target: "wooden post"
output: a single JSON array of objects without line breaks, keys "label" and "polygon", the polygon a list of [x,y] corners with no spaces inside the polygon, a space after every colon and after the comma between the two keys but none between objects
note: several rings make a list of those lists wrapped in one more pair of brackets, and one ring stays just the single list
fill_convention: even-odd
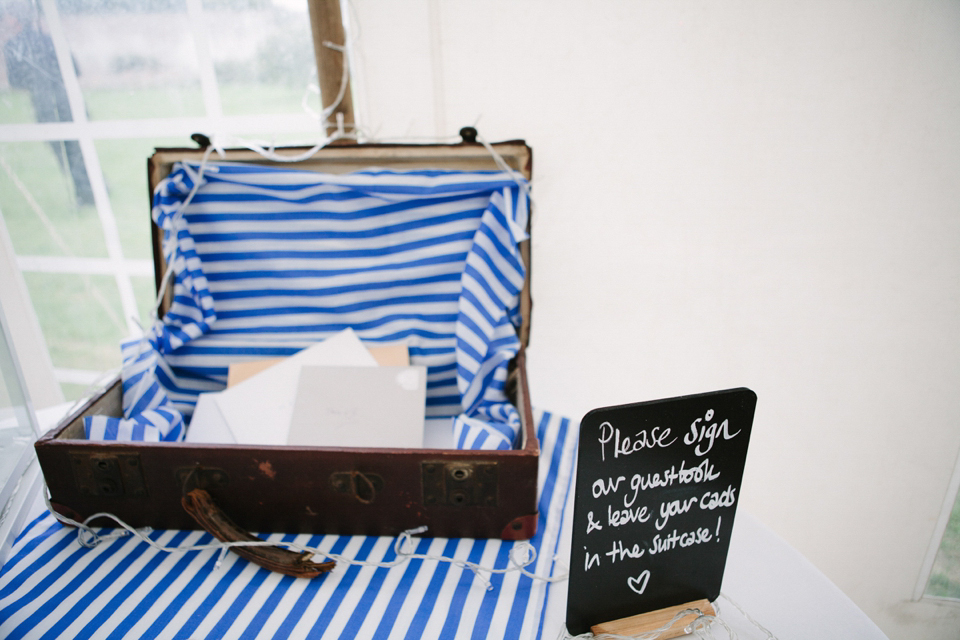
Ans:
[{"label": "wooden post", "polygon": [[[308,5],[321,94],[321,104],[324,109],[333,104],[340,91],[345,67],[348,63],[346,54],[322,44],[328,42],[345,47],[346,41],[340,5],[340,0],[308,0]],[[346,88],[342,100],[328,119],[326,135],[330,135],[337,130],[337,114],[342,114],[344,125],[351,130],[354,123],[353,105],[348,71]]]},{"label": "wooden post", "polygon": [[[708,600],[705,599],[633,616],[592,626],[591,630],[596,636],[605,633],[626,636],[633,636],[651,632],[662,627],[672,620],[677,614],[685,609],[698,609],[702,614],[716,616],[715,610]],[[696,615],[690,614],[679,619],[658,637],[658,640],[665,640],[685,635],[684,627],[696,619]]]}]

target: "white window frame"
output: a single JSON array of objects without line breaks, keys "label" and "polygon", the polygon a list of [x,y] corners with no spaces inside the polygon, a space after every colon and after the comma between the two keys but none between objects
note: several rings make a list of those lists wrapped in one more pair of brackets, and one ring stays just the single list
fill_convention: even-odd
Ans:
[{"label": "white window frame", "polygon": [[[40,0],[63,79],[73,119],[69,122],[55,122],[0,124],[0,142],[44,142],[66,140],[78,141],[89,179],[107,250],[107,258],[22,255],[15,258],[22,272],[112,276],[119,292],[123,317],[129,334],[138,334],[140,320],[131,277],[154,275],[153,261],[146,259],[132,259],[125,256],[95,144],[96,140],[168,137],[188,139],[193,133],[200,132],[208,135],[266,137],[315,131],[317,138],[324,139],[323,127],[314,114],[260,115],[228,116],[223,115],[218,85],[203,16],[202,0],[185,0],[198,66],[205,116],[115,120],[87,120],[83,95],[72,61],[70,49],[55,0]],[[342,54],[322,45],[323,40],[346,44],[339,0],[306,0],[313,29],[315,54],[320,68],[333,77],[320,84],[324,104],[332,103],[341,85],[340,72],[345,62]],[[90,385],[103,376],[101,371],[54,368],[57,382]],[[348,124],[353,122],[352,100],[346,100],[335,109]],[[145,200],[145,217],[149,205]]]},{"label": "white window frame", "polygon": [[[20,427],[28,426],[32,437],[20,454],[8,476],[0,478],[0,567],[4,564],[17,536],[22,529],[27,518],[38,506],[42,477],[33,443],[40,434],[36,416],[14,344],[9,322],[0,306],[0,357],[9,365],[0,379],[14,403],[11,419]],[[5,233],[0,227],[0,234]]]}]

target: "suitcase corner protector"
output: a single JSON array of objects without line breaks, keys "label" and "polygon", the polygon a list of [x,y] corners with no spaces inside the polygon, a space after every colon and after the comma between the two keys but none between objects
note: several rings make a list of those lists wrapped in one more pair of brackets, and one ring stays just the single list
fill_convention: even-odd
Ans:
[{"label": "suitcase corner protector", "polygon": [[514,519],[504,527],[500,537],[504,540],[526,540],[531,538],[536,534],[539,512],[534,513],[518,517]]}]

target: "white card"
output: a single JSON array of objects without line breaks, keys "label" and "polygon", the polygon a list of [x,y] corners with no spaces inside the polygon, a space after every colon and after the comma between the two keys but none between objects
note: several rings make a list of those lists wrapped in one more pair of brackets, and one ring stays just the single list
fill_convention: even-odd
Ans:
[{"label": "white card", "polygon": [[[299,370],[302,365],[337,365],[376,368],[377,363],[360,341],[352,329],[347,329],[323,341],[314,345],[223,391],[200,396],[210,396],[206,402],[215,402],[217,411],[208,410],[194,416],[187,433],[187,442],[221,442],[224,433],[230,432],[235,443],[259,445],[282,445],[286,443],[292,414]],[[223,425],[206,425],[206,420],[223,420]]]},{"label": "white card", "polygon": [[288,444],[305,446],[415,448],[423,448],[426,387],[426,370],[424,366],[354,367],[303,366],[301,370],[289,433]]}]

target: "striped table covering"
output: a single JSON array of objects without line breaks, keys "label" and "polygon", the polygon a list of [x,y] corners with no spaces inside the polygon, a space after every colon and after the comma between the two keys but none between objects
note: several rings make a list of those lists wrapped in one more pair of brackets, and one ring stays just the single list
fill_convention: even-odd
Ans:
[{"label": "striped table covering", "polygon": [[[342,564],[324,577],[312,580],[297,579],[264,570],[229,552],[217,568],[218,550],[163,553],[130,536],[107,541],[90,550],[79,545],[76,532],[45,513],[24,528],[0,574],[0,638],[20,638],[540,638],[549,583],[513,572],[486,575],[493,587],[490,591],[470,570],[439,561],[412,559],[388,569]],[[567,561],[554,559],[573,474],[577,429],[569,420],[546,412],[536,412],[537,431],[542,450],[539,468],[539,533],[530,542],[539,555],[528,570],[538,575],[563,574]],[[441,555],[500,569],[510,566],[509,553],[516,543],[482,539],[413,538],[408,544],[419,554]],[[291,540],[358,560],[388,563],[396,558],[393,537],[281,535],[276,534],[267,539]],[[170,547],[212,542],[211,535],[200,531],[156,530],[149,537]],[[565,590],[565,582],[552,586]]]}]

